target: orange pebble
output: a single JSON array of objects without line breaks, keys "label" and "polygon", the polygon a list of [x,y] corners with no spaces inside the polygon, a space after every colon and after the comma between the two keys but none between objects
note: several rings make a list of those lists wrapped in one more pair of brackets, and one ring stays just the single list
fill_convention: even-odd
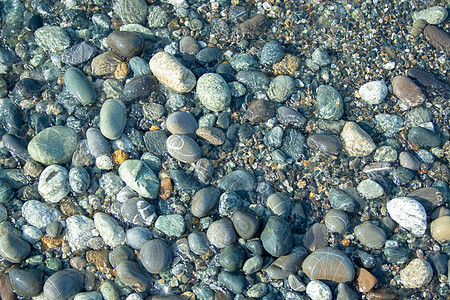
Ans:
[{"label": "orange pebble", "polygon": [[124,151],[119,149],[120,150],[115,150],[112,156],[115,163],[118,165],[122,164],[125,161],[129,158],[129,154],[128,153]]}]

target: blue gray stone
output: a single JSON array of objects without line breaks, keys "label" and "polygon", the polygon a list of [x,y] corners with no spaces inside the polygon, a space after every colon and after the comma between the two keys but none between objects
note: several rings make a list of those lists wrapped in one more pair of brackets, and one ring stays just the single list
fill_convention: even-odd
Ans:
[{"label": "blue gray stone", "polygon": [[96,93],[91,84],[87,78],[80,69],[74,67],[70,67],[66,72],[64,76],[64,83],[69,92],[74,95],[77,100],[83,105],[90,105],[96,102]]},{"label": "blue gray stone", "polygon": [[122,180],[132,189],[138,193],[142,196],[146,198],[154,199],[158,197],[159,189],[159,181],[154,173],[143,161],[139,160],[127,160],[121,164],[119,168],[119,175]]},{"label": "blue gray stone", "polygon": [[196,90],[201,103],[207,108],[213,111],[220,111],[228,108],[231,102],[231,94],[228,85],[222,76],[216,73],[206,73],[201,76],[198,80]]},{"label": "blue gray stone", "polygon": [[109,99],[103,103],[100,113],[100,122],[99,124],[101,133],[107,138],[111,140],[115,140],[121,137],[125,127],[126,123],[127,116],[126,107],[122,100],[118,99]]}]

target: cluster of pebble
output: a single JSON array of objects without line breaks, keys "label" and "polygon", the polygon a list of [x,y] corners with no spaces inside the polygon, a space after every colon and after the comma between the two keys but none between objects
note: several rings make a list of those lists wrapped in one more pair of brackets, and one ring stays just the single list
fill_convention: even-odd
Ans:
[{"label": "cluster of pebble", "polygon": [[[34,45],[36,53],[28,63],[45,66],[44,80],[56,83],[53,97],[37,81],[23,75],[10,93],[5,82],[0,82],[0,118],[2,126],[0,185],[0,295],[2,299],[30,298],[42,300],[59,299],[91,300],[112,299],[242,299],[248,298],[275,299],[360,299],[392,299],[409,296],[433,283],[440,284],[440,296],[448,292],[450,243],[449,172],[445,161],[450,159],[449,131],[434,127],[429,94],[439,101],[450,100],[450,87],[422,68],[413,67],[387,81],[373,80],[361,85],[356,95],[367,105],[380,106],[390,97],[399,105],[393,110],[373,114],[373,128],[348,116],[347,98],[331,85],[317,85],[311,109],[294,109],[293,103],[306,101],[299,92],[306,84],[299,79],[300,57],[290,54],[278,40],[265,42],[257,56],[204,46],[188,34],[161,49],[154,34],[142,25],[147,18],[151,28],[167,13],[155,4],[149,9],[145,0],[117,0],[113,11],[121,19],[120,31],[103,30],[100,45],[85,41],[73,44],[76,33],[56,25],[42,24],[43,10],[27,19],[30,47]],[[413,37],[423,35],[435,49],[449,56],[449,35],[437,27],[447,19],[447,8],[436,6],[414,13]],[[320,162],[343,164],[348,172],[363,170],[350,184],[333,184],[331,179],[318,192],[294,193],[294,188],[308,190],[307,184],[322,176]],[[265,29],[268,19],[262,12],[250,17],[243,6],[234,5],[228,10],[238,24],[233,34],[234,41],[256,37]],[[318,47],[304,63],[313,73],[333,64],[329,52]],[[5,75],[15,67],[13,52],[0,47],[0,69]],[[10,0],[11,10],[31,13],[17,0]],[[189,7],[184,0],[163,1],[179,9]],[[433,245],[433,252],[423,253],[424,240]],[[218,34],[223,24],[216,19],[212,31]],[[92,19],[93,24],[102,24],[104,15]],[[301,174],[312,165],[308,179]],[[282,180],[269,178],[274,170]],[[322,213],[318,211],[310,206],[323,207]],[[44,5],[33,3],[33,10]]]}]

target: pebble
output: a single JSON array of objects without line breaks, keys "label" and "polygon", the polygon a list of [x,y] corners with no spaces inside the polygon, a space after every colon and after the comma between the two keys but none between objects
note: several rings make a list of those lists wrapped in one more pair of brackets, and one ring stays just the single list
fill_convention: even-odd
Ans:
[{"label": "pebble", "polygon": [[192,55],[195,55],[200,51],[200,47],[198,43],[193,37],[189,36],[184,36],[180,39],[179,43],[179,47],[180,53],[184,53]]},{"label": "pebble", "polygon": [[64,50],[61,54],[61,61],[66,64],[71,65],[77,65],[87,61],[93,57],[96,53],[96,47],[92,46],[90,42],[83,41],[83,42],[75,44],[71,47]]},{"label": "pebble", "polygon": [[48,278],[45,283],[43,288],[44,296],[48,299],[56,299],[67,300],[71,298],[82,290],[84,286],[84,279],[82,275],[79,271],[72,269],[65,269],[55,273]]},{"label": "pebble", "polygon": [[388,212],[390,217],[401,226],[406,229],[410,231],[414,234],[420,236],[424,236],[427,226],[427,215],[425,210],[423,206],[417,201],[412,198],[406,197],[401,197],[399,198],[395,198],[388,202],[387,207]]},{"label": "pebble", "polygon": [[168,137],[166,141],[166,147],[169,154],[174,158],[182,162],[187,163],[194,163],[201,158],[201,152],[199,147],[195,141],[188,136],[175,134]]},{"label": "pebble", "polygon": [[151,94],[153,90],[151,80],[148,75],[144,75],[140,76],[137,76],[128,81],[125,85],[122,91],[122,97],[124,101],[128,102],[138,100],[147,100]]},{"label": "pebble", "polygon": [[203,255],[207,253],[210,249],[209,246],[209,242],[205,232],[193,232],[188,235],[188,243],[190,250],[196,254],[197,255]]},{"label": "pebble", "polygon": [[307,141],[307,145],[311,148],[319,151],[325,154],[329,154],[336,155],[339,153],[340,149],[340,144],[339,140],[335,137],[331,135],[327,134],[313,134],[308,136]]},{"label": "pebble", "polygon": [[54,164],[45,168],[40,175],[39,179],[38,188],[39,194],[47,201],[53,203],[57,203],[63,198],[68,195],[70,190],[69,183],[69,174],[67,170],[63,167],[59,165]]},{"label": "pebble", "polygon": [[388,89],[386,85],[383,81],[371,81],[361,86],[358,92],[362,99],[369,104],[373,105],[377,105],[382,103],[382,102],[386,97],[388,93]]},{"label": "pebble", "polygon": [[392,83],[393,93],[400,99],[399,105],[403,110],[407,110],[411,108],[419,106],[425,101],[425,97],[421,90],[408,76],[399,75],[393,78]]},{"label": "pebble", "polygon": [[28,151],[33,159],[45,165],[57,164],[62,163],[67,163],[71,161],[73,153],[75,152],[77,145],[77,136],[74,130],[70,128],[62,126],[52,126],[54,127],[47,128],[43,130],[32,139],[28,145]]},{"label": "pebble", "polygon": [[221,194],[222,194],[220,190],[215,187],[208,187],[200,190],[196,192],[191,202],[191,211],[194,216],[201,218],[207,215],[213,211],[217,206],[219,202],[219,198]]},{"label": "pebble", "polygon": [[201,183],[205,184],[209,184],[213,176],[214,172],[214,168],[213,164],[209,159],[205,158],[200,158],[197,162],[195,166],[195,170],[194,173],[197,178]]},{"label": "pebble", "polygon": [[153,236],[148,228],[136,226],[131,228],[126,231],[126,241],[127,245],[136,250],[140,250],[143,244],[151,239],[152,239]]},{"label": "pebble", "polygon": [[20,263],[27,257],[30,252],[30,248],[29,244],[19,237],[11,233],[7,233],[0,238],[0,254],[3,259],[8,261],[12,263]]},{"label": "pebble", "polygon": [[316,108],[318,116],[323,119],[330,120],[337,120],[341,119],[344,113],[344,104],[341,96],[337,90],[331,86],[321,85],[316,89],[317,99]]},{"label": "pebble", "polygon": [[395,289],[391,286],[386,286],[370,291],[372,292],[367,293],[367,298],[368,300],[387,299],[395,299],[397,298],[397,294]]},{"label": "pebble", "polygon": [[6,220],[8,215],[7,210],[5,207],[6,206],[0,205],[0,223]]},{"label": "pebble", "polygon": [[129,187],[140,195],[145,198],[154,199],[158,198],[159,192],[159,181],[155,174],[142,160],[137,160],[129,159],[122,163],[119,168],[119,176],[127,185]]},{"label": "pebble", "polygon": [[124,24],[143,24],[146,19],[148,13],[147,4],[145,0],[119,0],[115,2],[114,11],[121,19]]},{"label": "pebble", "polygon": [[337,249],[329,247],[324,247],[312,253],[303,261],[302,266],[303,271],[311,280],[328,280],[340,283],[351,281],[354,279],[355,271],[352,262],[348,259],[346,255]]},{"label": "pebble", "polygon": [[332,209],[326,214],[324,219],[327,229],[331,232],[335,232],[341,234],[347,230],[349,226],[349,219],[347,215],[344,211],[336,209]]},{"label": "pebble", "polygon": [[107,39],[107,43],[109,47],[117,52],[122,56],[128,58],[140,55],[142,52],[144,46],[144,42],[143,38],[139,35],[135,33],[126,31],[114,31],[108,35]]},{"label": "pebble", "polygon": [[377,162],[393,162],[397,160],[397,151],[390,146],[382,146],[377,148],[374,154],[374,161]]},{"label": "pebble", "polygon": [[404,121],[403,120],[400,116],[393,114],[378,114],[376,115],[375,116],[375,120],[376,124],[380,126],[385,135],[391,137],[400,132],[403,128]]},{"label": "pebble", "polygon": [[223,219],[212,222],[207,231],[207,237],[211,244],[218,248],[223,248],[234,243],[237,239],[237,236],[233,226],[232,222],[227,219]]},{"label": "pebble", "polygon": [[221,75],[214,73],[205,73],[198,79],[196,91],[200,101],[207,109],[211,110],[216,112],[224,110],[230,106],[231,100],[231,93],[228,85]]},{"label": "pebble", "polygon": [[222,178],[218,182],[218,187],[223,190],[228,191],[246,191],[251,192],[255,190],[256,186],[255,179],[252,174],[246,171],[242,170],[235,170],[226,176]]},{"label": "pebble", "polygon": [[131,287],[135,291],[143,293],[149,290],[151,286],[153,281],[152,276],[143,269],[138,263],[131,261],[122,261],[117,268],[117,276],[119,280],[127,286]]},{"label": "pebble", "polygon": [[112,268],[110,263],[109,260],[109,256],[110,250],[101,249],[99,250],[91,250],[86,253],[86,258],[87,262],[91,263],[95,266],[97,270],[104,273],[108,273],[112,272]]},{"label": "pebble", "polygon": [[13,197],[14,193],[14,191],[11,187],[6,181],[2,180],[0,180],[0,203],[6,203]]},{"label": "pebble", "polygon": [[307,121],[306,118],[297,111],[289,107],[284,106],[280,106],[277,110],[277,119],[282,125],[287,126],[292,126],[296,128],[301,128],[305,125]]},{"label": "pebble", "polygon": [[15,300],[17,299],[17,295],[13,292],[8,275],[3,273],[1,273],[0,276],[0,297],[4,300]]},{"label": "pebble", "polygon": [[267,207],[276,215],[284,219],[286,219],[290,216],[292,208],[292,202],[290,198],[281,193],[275,193],[270,195],[267,199]]},{"label": "pebble", "polygon": [[271,102],[264,100],[256,99],[258,100],[253,100],[249,105],[244,115],[246,119],[250,121],[250,123],[254,124],[255,123],[262,123],[274,117],[275,117],[276,113],[275,107],[272,102]]},{"label": "pebble", "polygon": [[431,234],[434,239],[440,243],[444,243],[450,241],[450,216],[441,216],[432,222],[430,227],[431,229]]},{"label": "pebble", "polygon": [[334,209],[344,210],[342,211],[351,212],[355,210],[356,204],[354,199],[351,195],[340,189],[332,188],[329,192],[329,197],[330,203]]},{"label": "pebble", "polygon": [[170,265],[172,261],[172,253],[169,247],[166,242],[160,239],[153,239],[146,242],[142,247],[139,254],[139,260],[147,271],[152,274],[157,274],[162,272],[167,269]]},{"label": "pebble", "polygon": [[144,142],[146,147],[149,152],[154,154],[157,155],[161,155],[167,152],[166,142],[167,138],[167,137],[166,133],[162,130],[153,130],[145,133],[143,139],[144,137]]},{"label": "pebble", "polygon": [[420,188],[411,192],[406,196],[412,198],[420,202],[427,212],[428,211],[438,207],[443,204],[444,200],[444,195],[440,192],[438,188],[432,187],[426,187],[424,188]]},{"label": "pebble", "polygon": [[97,56],[92,59],[91,66],[92,74],[96,76],[110,76],[114,74],[118,67],[123,61],[119,54],[113,51],[108,51]]},{"label": "pebble", "polygon": [[256,59],[250,54],[246,53],[239,53],[235,55],[230,59],[230,64],[234,70],[238,71],[247,70],[258,70],[258,63]]},{"label": "pebble", "polygon": [[437,25],[443,22],[447,19],[448,13],[446,8],[441,6],[432,6],[425,9],[419,10],[421,11],[414,12],[412,16],[414,21],[415,20],[422,19],[426,21],[428,24]]},{"label": "pebble", "polygon": [[172,113],[167,117],[166,124],[167,130],[173,134],[180,134],[191,135],[195,133],[198,127],[196,119],[189,112],[183,111],[177,111]]},{"label": "pebble", "polygon": [[264,73],[258,71],[242,70],[244,71],[239,71],[236,75],[236,80],[245,85],[246,86],[248,91],[254,94],[258,93],[259,92],[266,92],[269,86],[270,82],[270,81]]},{"label": "pebble", "polygon": [[331,300],[332,298],[332,294],[330,288],[324,283],[318,280],[312,280],[307,284],[306,289],[306,294],[313,300]]},{"label": "pebble", "polygon": [[283,46],[277,41],[270,41],[264,45],[260,53],[260,58],[261,64],[266,65],[272,65],[282,60],[285,54],[285,52]]},{"label": "pebble", "polygon": [[152,72],[157,78],[161,83],[179,93],[187,93],[191,91],[194,87],[196,83],[196,79],[193,73],[188,69],[176,58],[170,54],[165,52],[159,52],[152,57],[149,63]]},{"label": "pebble", "polygon": [[234,273],[225,271],[223,271],[219,273],[218,277],[218,281],[227,288],[227,289],[236,294],[240,294],[244,291],[245,285],[245,280],[243,276],[238,273]]},{"label": "pebble", "polygon": [[80,194],[86,192],[89,187],[90,183],[90,178],[89,174],[84,168],[80,167],[74,167],[70,169],[69,174],[69,185],[73,192]]},{"label": "pebble", "polygon": [[382,229],[371,222],[367,221],[357,226],[354,229],[354,233],[357,239],[366,247],[374,249],[382,249],[386,241],[386,235]]},{"label": "pebble", "polygon": [[138,77],[151,74],[150,73],[150,69],[148,63],[141,57],[136,56],[134,57],[133,57],[128,61],[130,68],[134,74],[135,77]]},{"label": "pebble", "polygon": [[263,266],[263,259],[261,256],[257,255],[254,256],[250,258],[245,261],[242,267],[243,272],[246,274],[252,274],[257,272],[261,270]]},{"label": "pebble", "polygon": [[360,195],[369,200],[376,199],[383,196],[384,194],[384,190],[382,186],[378,183],[375,181],[371,179],[365,179],[359,183],[357,187],[357,191],[361,194]]},{"label": "pebble", "polygon": [[269,288],[267,284],[265,283],[257,283],[249,288],[247,291],[247,295],[252,298],[257,298],[259,299],[264,297],[265,296],[269,293]]},{"label": "pebble", "polygon": [[32,269],[27,269],[16,267],[10,269],[9,274],[9,279],[13,290],[18,296],[25,297],[33,297],[37,296],[42,292],[44,283],[44,274],[36,270]]},{"label": "pebble", "polygon": [[432,131],[425,128],[419,127],[414,127],[409,130],[408,135],[408,140],[413,143],[419,146],[428,148],[439,147],[441,143],[441,140],[439,136]]},{"label": "pebble", "polygon": [[186,224],[182,215],[176,214],[171,214],[169,215],[163,215],[159,216],[155,223],[155,228],[161,231],[168,236],[174,237],[178,237],[182,235],[185,231],[186,227]]},{"label": "pebble", "polygon": [[242,268],[243,265],[245,260],[245,254],[243,250],[240,246],[233,244],[221,249],[219,258],[219,262],[222,267],[226,270],[232,272],[237,271]]},{"label": "pebble", "polygon": [[308,254],[305,248],[294,248],[294,250],[289,254],[278,258],[266,269],[267,275],[270,279],[280,280],[288,278],[291,275],[296,274],[299,270],[303,261]]},{"label": "pebble", "polygon": [[375,150],[376,146],[371,137],[357,124],[353,122],[346,122],[341,132],[341,139],[343,147],[349,156],[360,157],[366,156],[370,154]]},{"label": "pebble", "polygon": [[120,209],[121,210],[121,214],[125,221],[134,225],[144,226],[145,225],[149,226],[152,225],[156,218],[155,208],[149,203],[142,198],[133,197],[135,198],[128,199],[123,202]]},{"label": "pebble", "polygon": [[260,222],[256,214],[252,210],[246,209],[237,209],[233,214],[232,219],[233,225],[236,231],[241,238],[246,239],[250,239],[254,237],[259,227]]},{"label": "pebble", "polygon": [[436,26],[429,25],[425,27],[424,31],[424,35],[426,39],[436,50],[444,52],[445,55],[448,56],[450,55],[450,35],[446,32],[436,27]]},{"label": "pebble", "polygon": [[37,29],[34,33],[35,40],[37,44],[47,52],[56,53],[60,52],[65,49],[69,47],[71,43],[71,40],[67,33],[59,26],[51,26],[47,25]]},{"label": "pebble", "polygon": [[206,141],[216,146],[218,146],[223,145],[226,141],[226,136],[224,132],[220,129],[215,127],[201,127],[196,130],[196,135]]},{"label": "pebble", "polygon": [[96,158],[102,156],[107,155],[110,153],[111,147],[109,141],[104,137],[99,129],[90,127],[86,132],[86,134],[87,144],[89,148],[89,152]]},{"label": "pebble", "polygon": [[118,99],[109,99],[103,103],[102,107],[100,111],[100,120],[99,125],[101,133],[108,139],[113,140],[119,139],[122,135],[126,124],[127,116],[126,107],[122,100]]},{"label": "pebble", "polygon": [[87,248],[87,242],[94,236],[93,231],[95,228],[93,220],[85,216],[81,215],[73,215],[66,219],[67,238],[69,243],[69,245],[72,251],[82,250]]},{"label": "pebble", "polygon": [[123,228],[119,224],[116,219],[104,213],[100,212],[95,214],[93,218],[95,227],[99,232],[105,243],[112,248],[116,247],[124,242],[125,238],[125,233]]},{"label": "pebble", "polygon": [[362,293],[366,293],[369,292],[377,285],[378,281],[375,276],[365,269],[364,268],[360,268],[356,270],[355,282],[355,286],[358,291]]},{"label": "pebble", "polygon": [[294,129],[286,129],[285,132],[283,142],[281,148],[284,154],[295,160],[301,159],[305,151],[305,146],[306,142],[305,138],[302,133],[298,130]]},{"label": "pebble", "polygon": [[431,266],[425,259],[421,258],[416,258],[411,261],[404,269],[400,271],[400,280],[406,288],[420,288],[425,286],[430,283],[433,276],[433,270]]},{"label": "pebble", "polygon": [[302,239],[303,245],[308,251],[313,252],[317,250],[318,249],[328,246],[328,231],[325,225],[320,223],[315,223],[307,230]]},{"label": "pebble", "polygon": [[265,250],[270,254],[275,257],[279,257],[287,254],[292,248],[293,240],[292,231],[289,224],[284,220],[278,217],[270,216],[260,236],[262,244]]},{"label": "pebble", "polygon": [[74,67],[70,67],[66,72],[64,76],[64,83],[66,87],[72,95],[74,95],[77,100],[83,105],[90,105],[95,103],[96,99],[96,94],[94,89],[93,89],[91,84],[87,78],[80,69]]},{"label": "pebble", "polygon": [[104,299],[101,293],[94,291],[92,292],[84,292],[76,294],[73,300],[102,300]]},{"label": "pebble", "polygon": [[24,225],[22,228],[22,236],[25,241],[31,244],[34,244],[41,240],[41,239],[43,235],[42,231],[37,228],[33,226]]},{"label": "pebble", "polygon": [[63,228],[63,226],[61,222],[57,221],[53,221],[46,226],[45,230],[48,236],[49,236],[52,238],[57,238],[60,234]]}]

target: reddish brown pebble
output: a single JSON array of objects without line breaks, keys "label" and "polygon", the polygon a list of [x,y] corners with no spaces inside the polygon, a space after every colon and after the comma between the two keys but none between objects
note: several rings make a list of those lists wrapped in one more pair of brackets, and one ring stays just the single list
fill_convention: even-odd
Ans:
[{"label": "reddish brown pebble", "polygon": [[425,27],[424,31],[424,35],[427,41],[435,48],[439,51],[443,51],[445,55],[450,56],[450,35],[445,32],[437,27],[432,25],[429,25]]},{"label": "reddish brown pebble", "polygon": [[173,184],[171,179],[169,178],[164,178],[161,180],[160,187],[160,195],[161,199],[165,200],[169,198],[173,190]]},{"label": "reddish brown pebble", "polygon": [[393,287],[389,286],[385,286],[374,290],[370,292],[366,295],[366,299],[369,300],[392,300],[397,299],[397,295],[395,290]]},{"label": "reddish brown pebble", "polygon": [[264,122],[272,118],[276,115],[276,110],[274,104],[271,102],[263,100],[253,100],[249,105],[247,110],[245,114],[246,119],[247,119],[252,123],[259,123]]},{"label": "reddish brown pebble", "polygon": [[366,293],[370,291],[374,288],[377,283],[377,280],[375,276],[370,273],[370,272],[363,268],[359,268],[356,272],[355,285],[356,289],[360,292],[362,293]]},{"label": "reddish brown pebble", "polygon": [[425,97],[423,93],[419,87],[408,77],[400,75],[393,78],[392,83],[393,92],[400,100],[400,107],[405,110],[414,107],[421,105],[425,101]]},{"label": "reddish brown pebble", "polygon": [[13,300],[17,299],[17,297],[13,292],[9,279],[8,275],[0,273],[0,298],[3,300]]}]

